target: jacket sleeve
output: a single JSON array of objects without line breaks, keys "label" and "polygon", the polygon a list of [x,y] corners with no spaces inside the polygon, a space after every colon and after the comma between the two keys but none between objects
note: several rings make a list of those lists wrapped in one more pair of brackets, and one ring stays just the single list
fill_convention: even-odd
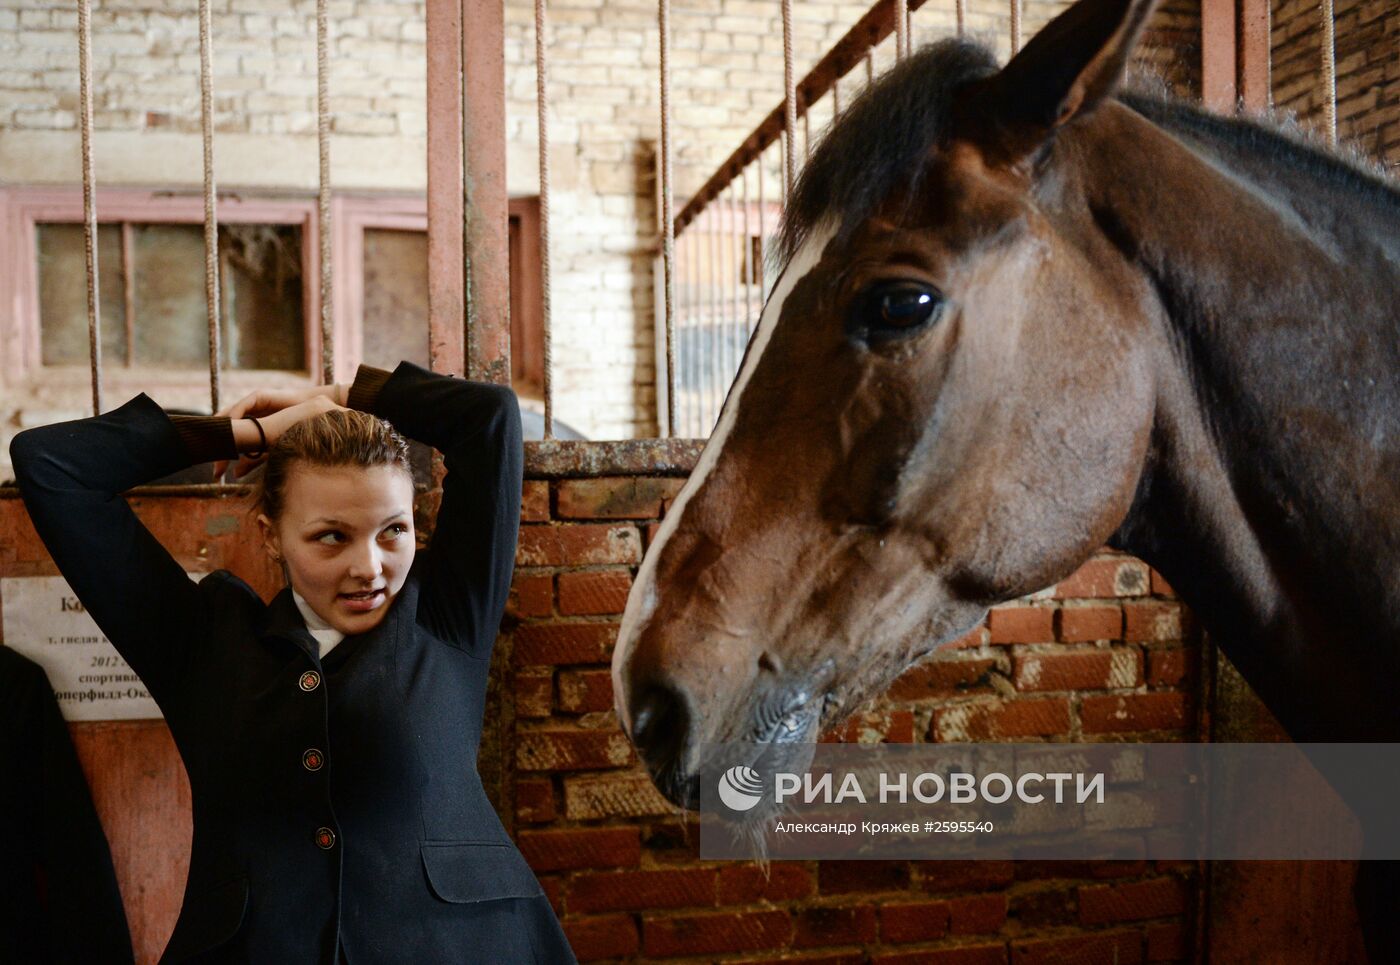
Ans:
[{"label": "jacket sleeve", "polygon": [[511,389],[433,373],[403,361],[392,374],[362,365],[348,396],[349,405],[384,418],[406,435],[442,451],[447,472],[419,599],[418,621],[431,633],[478,656],[490,655],[511,584],[518,532],[523,472],[523,441],[518,402]]},{"label": "jacket sleeve", "polygon": [[13,438],[10,451],[17,482],[33,525],[62,574],[98,625],[158,700],[174,692],[208,620],[199,588],[137,518],[120,493],[214,456],[233,454],[233,435],[228,419],[206,418],[174,421],[144,393],[114,411],[90,418],[25,430]]}]

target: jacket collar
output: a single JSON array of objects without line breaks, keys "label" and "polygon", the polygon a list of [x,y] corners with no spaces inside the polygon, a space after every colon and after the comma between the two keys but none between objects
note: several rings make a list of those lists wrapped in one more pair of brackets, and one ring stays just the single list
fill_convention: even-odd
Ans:
[{"label": "jacket collar", "polygon": [[[289,584],[278,593],[267,607],[261,636],[282,638],[294,643],[316,662],[320,661],[320,646],[308,630],[292,595],[292,590]],[[404,613],[416,614],[419,589],[419,574],[415,564],[391,605],[385,619],[366,635],[371,637],[381,634],[398,635]]]}]

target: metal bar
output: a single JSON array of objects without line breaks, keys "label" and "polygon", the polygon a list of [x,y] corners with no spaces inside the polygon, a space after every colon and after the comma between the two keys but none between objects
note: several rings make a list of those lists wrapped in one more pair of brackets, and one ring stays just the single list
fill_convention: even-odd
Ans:
[{"label": "metal bar", "polygon": [[1236,79],[1236,37],[1235,0],[1201,0],[1201,45],[1202,100],[1206,107],[1216,111],[1233,112],[1237,98]]},{"label": "metal bar", "polygon": [[1239,99],[1249,110],[1264,111],[1272,105],[1271,81],[1271,9],[1269,0],[1240,0],[1239,22],[1240,30],[1238,49]]},{"label": "metal bar", "polygon": [[762,153],[758,156],[757,187],[758,211],[758,241],[756,257],[756,264],[760,309],[766,295],[766,217],[764,157]]},{"label": "metal bar", "polygon": [[465,283],[463,241],[463,140],[461,0],[427,0],[426,9],[428,320],[429,359],[432,371],[443,373],[465,373],[464,328]]},{"label": "metal bar", "polygon": [[549,225],[550,183],[548,122],[548,56],[547,39],[548,25],[546,0],[535,0],[535,53],[536,57],[540,256],[542,306],[544,423],[543,438],[553,438],[552,334],[551,315],[551,277]]},{"label": "metal bar", "polygon": [[1021,0],[1010,0],[1010,35],[1011,51],[1013,55],[1021,49],[1022,43],[1022,17]]},{"label": "metal bar", "polygon": [[678,230],[672,212],[674,192],[672,181],[672,156],[670,87],[671,79],[669,58],[670,36],[669,0],[660,0],[658,9],[659,27],[659,53],[661,116],[660,125],[661,174],[664,297],[666,351],[666,375],[668,391],[667,434],[674,437],[677,430],[676,407],[676,364],[674,310],[674,285],[675,237]]},{"label": "metal bar", "polygon": [[757,274],[754,249],[750,228],[749,166],[742,170],[742,227],[744,248],[742,262],[745,270],[744,283],[744,300],[742,336],[739,341],[740,345],[746,344],[753,313],[752,303],[753,285]]},{"label": "metal bar", "polygon": [[709,274],[710,309],[705,335],[709,350],[706,362],[707,387],[709,394],[702,423],[702,434],[707,436],[715,423],[716,398],[718,394],[720,378],[718,361],[719,331],[721,314],[722,284],[720,276],[720,227],[717,209],[712,207],[708,212],[709,218],[708,246],[710,259]]},{"label": "metal bar", "polygon": [[896,61],[901,61],[908,55],[909,49],[908,24],[909,9],[907,0],[895,0]]},{"label": "metal bar", "polygon": [[509,385],[510,379],[508,204],[506,174],[505,46],[504,5],[498,0],[463,0],[463,103],[466,287],[466,371],[472,379]]},{"label": "metal bar", "polygon": [[209,360],[211,413],[220,411],[220,375],[221,347],[217,201],[214,167],[213,79],[212,62],[212,17],[210,0],[199,0],[201,122],[202,127],[205,279],[205,289]]},{"label": "metal bar", "polygon": [[121,243],[126,363],[128,369],[134,365],[135,340],[135,318],[134,237],[131,222],[121,222]]},{"label": "metal bar", "polygon": [[[785,199],[791,196],[795,185],[796,172],[795,149],[794,140],[797,117],[796,89],[794,77],[794,59],[792,35],[792,0],[782,0],[783,57],[784,69],[784,128],[786,135],[784,143],[786,165],[784,178],[785,182]],[[723,185],[718,185],[716,191]]]},{"label": "metal bar", "polygon": [[1338,140],[1335,20],[1334,5],[1333,0],[1322,0],[1320,10],[1322,24],[1321,53],[1324,82],[1324,98],[1323,103],[1324,131],[1328,144],[1335,146]]},{"label": "metal bar", "polygon": [[316,22],[317,71],[318,159],[318,223],[320,290],[321,374],[323,383],[330,384],[335,382],[332,283],[330,140],[329,73],[329,29],[327,0],[317,0]]},{"label": "metal bar", "polygon": [[93,117],[92,92],[90,0],[78,0],[79,67],[81,126],[81,161],[83,188],[85,259],[92,401],[94,415],[100,414],[102,405],[101,329],[98,277],[97,225],[94,196],[95,186],[92,137]]}]

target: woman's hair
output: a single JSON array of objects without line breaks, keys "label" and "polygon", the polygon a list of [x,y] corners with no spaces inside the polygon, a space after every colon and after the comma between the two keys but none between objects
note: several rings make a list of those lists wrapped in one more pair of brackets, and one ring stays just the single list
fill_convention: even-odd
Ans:
[{"label": "woman's hair", "polygon": [[412,475],[407,442],[389,423],[370,414],[355,409],[335,409],[303,420],[293,425],[270,446],[261,476],[253,490],[253,508],[275,521],[282,512],[286,484],[295,466],[299,464],[329,468],[394,466]]}]

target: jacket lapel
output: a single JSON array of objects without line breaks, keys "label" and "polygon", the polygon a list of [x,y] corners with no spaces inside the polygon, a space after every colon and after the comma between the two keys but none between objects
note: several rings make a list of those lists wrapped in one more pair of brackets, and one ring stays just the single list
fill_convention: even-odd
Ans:
[{"label": "jacket lapel", "polygon": [[306,653],[316,664],[320,662],[319,646],[308,630],[292,596],[291,586],[286,586],[276,595],[266,609],[266,620],[261,635],[265,637],[274,637],[291,641]]}]

